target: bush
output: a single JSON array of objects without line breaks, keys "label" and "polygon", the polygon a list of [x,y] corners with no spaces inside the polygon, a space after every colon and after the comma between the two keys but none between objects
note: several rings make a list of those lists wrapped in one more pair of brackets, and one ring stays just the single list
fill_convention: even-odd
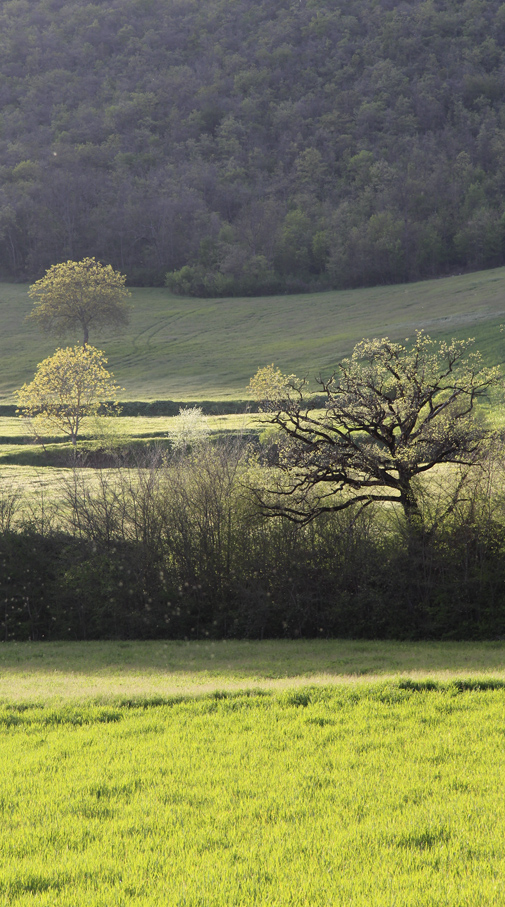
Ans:
[{"label": "bush", "polygon": [[157,450],[128,467],[117,463],[113,469],[75,468],[66,486],[66,524],[57,528],[47,511],[37,515],[35,509],[5,526],[0,538],[0,615],[2,639],[195,638],[330,637],[460,639],[502,637],[505,633],[505,511],[501,494],[501,475],[482,472],[443,521],[439,518],[445,508],[436,489],[423,502],[428,530],[413,551],[402,519],[390,509],[370,507],[354,516],[349,511],[324,515],[303,528],[281,519],[261,518],[249,489],[251,470],[260,475],[273,467],[260,466],[253,452],[239,438],[184,448],[169,455]]}]

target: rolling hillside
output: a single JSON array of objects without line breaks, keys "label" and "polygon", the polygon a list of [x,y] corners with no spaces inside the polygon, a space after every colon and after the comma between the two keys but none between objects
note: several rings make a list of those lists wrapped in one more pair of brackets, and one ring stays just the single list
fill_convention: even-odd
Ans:
[{"label": "rolling hillside", "polygon": [[[349,353],[355,343],[364,337],[383,336],[403,340],[421,327],[435,337],[475,337],[479,348],[489,363],[505,362],[505,337],[498,329],[505,320],[505,268],[494,270],[413,284],[311,294],[254,298],[183,299],[170,295],[166,289],[134,288],[132,322],[120,337],[91,335],[91,342],[107,351],[110,367],[125,390],[121,395],[124,400],[217,400],[244,399],[249,378],[261,366],[273,362],[286,371],[313,376],[330,372],[338,360]],[[24,285],[0,284],[0,403],[13,402],[13,391],[32,376],[37,363],[59,345],[54,338],[43,336],[23,319],[32,309]],[[64,339],[65,345],[79,341],[79,336]]]}]

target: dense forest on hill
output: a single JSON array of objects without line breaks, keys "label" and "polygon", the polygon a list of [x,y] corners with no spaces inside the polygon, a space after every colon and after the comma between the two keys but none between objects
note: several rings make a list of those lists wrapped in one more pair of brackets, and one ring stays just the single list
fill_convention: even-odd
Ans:
[{"label": "dense forest on hill", "polygon": [[505,4],[495,0],[254,0],[10,0],[0,10],[0,276],[32,280],[57,261],[92,255],[126,272],[131,283],[163,284],[167,271],[172,289],[204,295],[242,294],[405,281],[459,270],[491,267],[505,263]]}]

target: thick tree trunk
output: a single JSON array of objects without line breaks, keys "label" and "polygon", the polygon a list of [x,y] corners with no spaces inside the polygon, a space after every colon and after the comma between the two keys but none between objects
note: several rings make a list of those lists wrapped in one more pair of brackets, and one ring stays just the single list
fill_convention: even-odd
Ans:
[{"label": "thick tree trunk", "polygon": [[400,478],[400,499],[404,512],[410,540],[413,543],[420,540],[424,532],[424,525],[422,513],[416,496],[411,486],[411,482],[410,478]]},{"label": "thick tree trunk", "polygon": [[84,349],[88,344],[89,338],[89,331],[88,326],[87,324],[83,324],[83,328],[84,336],[83,345]]},{"label": "thick tree trunk", "polygon": [[412,631],[415,632],[419,615],[419,604],[423,601],[425,593],[425,584],[424,561],[426,537],[423,516],[415,493],[411,486],[411,477],[406,477],[401,483],[400,490],[401,500],[406,522],[406,543],[408,562],[408,571],[404,591],[406,612],[408,613]]}]

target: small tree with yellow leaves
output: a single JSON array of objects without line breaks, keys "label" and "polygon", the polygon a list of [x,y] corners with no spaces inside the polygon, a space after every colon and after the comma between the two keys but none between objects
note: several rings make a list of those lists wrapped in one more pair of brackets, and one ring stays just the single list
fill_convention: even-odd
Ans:
[{"label": "small tree with yellow leaves", "polygon": [[58,350],[38,365],[34,379],[17,391],[18,413],[24,418],[32,419],[36,427],[53,428],[67,435],[75,447],[80,429],[85,421],[95,417],[106,400],[108,412],[113,415],[119,411],[115,398],[120,388],[114,382],[113,377],[106,368],[107,360],[103,351],[90,346],[77,346]]},{"label": "small tree with yellow leaves", "polygon": [[127,324],[129,310],[126,301],[131,295],[125,285],[126,277],[113,269],[110,265],[104,266],[93,258],[87,258],[79,262],[69,261],[54,265],[47,270],[45,276],[32,285],[29,290],[29,295],[34,301],[34,309],[28,317],[36,322],[46,332],[64,334],[77,328],[83,331],[83,346],[88,344],[90,328],[99,329],[109,325],[119,327]]}]

